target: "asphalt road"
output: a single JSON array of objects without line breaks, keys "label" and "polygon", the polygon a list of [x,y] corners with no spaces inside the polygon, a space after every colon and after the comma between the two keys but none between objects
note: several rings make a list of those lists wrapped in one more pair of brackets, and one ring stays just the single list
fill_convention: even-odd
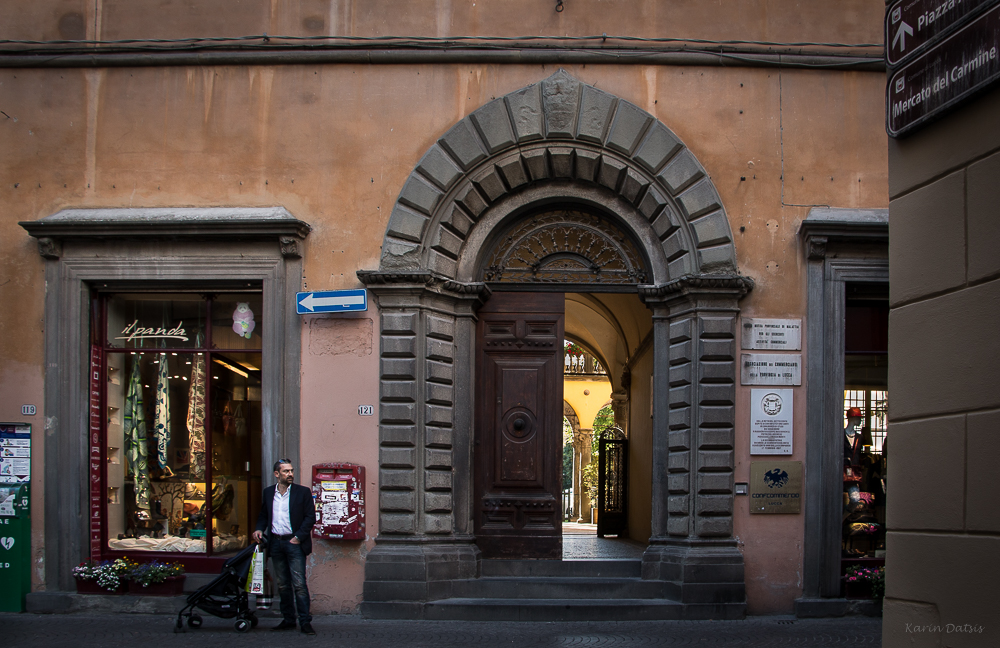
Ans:
[{"label": "asphalt road", "polygon": [[296,647],[311,645],[338,648],[399,648],[408,647],[449,648],[540,647],[669,646],[744,647],[881,646],[882,619],[862,617],[834,619],[796,619],[789,617],[753,617],[739,621],[672,621],[553,623],[430,621],[375,621],[353,616],[319,616],[312,622],[318,636],[308,637],[296,631],[270,632],[276,619],[263,619],[259,627],[246,635],[234,632],[232,621],[206,616],[202,628],[179,634],[173,633],[173,616],[132,614],[108,615],[45,615],[0,613],[0,637],[4,646],[19,647],[88,648],[107,647],[124,648],[237,646]]}]

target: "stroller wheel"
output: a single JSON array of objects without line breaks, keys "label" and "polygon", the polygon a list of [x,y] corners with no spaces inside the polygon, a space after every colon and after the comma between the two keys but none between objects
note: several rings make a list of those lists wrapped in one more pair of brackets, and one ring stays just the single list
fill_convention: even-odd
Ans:
[{"label": "stroller wheel", "polygon": [[203,618],[197,614],[192,614],[189,618],[187,623],[189,628],[195,629],[200,628],[203,622]]},{"label": "stroller wheel", "polygon": [[236,620],[235,627],[236,631],[240,633],[248,633],[251,629],[251,622],[247,619],[241,619]]},{"label": "stroller wheel", "polygon": [[259,622],[258,618],[256,616],[252,611],[248,615],[249,621],[250,619],[251,628],[256,628]]}]

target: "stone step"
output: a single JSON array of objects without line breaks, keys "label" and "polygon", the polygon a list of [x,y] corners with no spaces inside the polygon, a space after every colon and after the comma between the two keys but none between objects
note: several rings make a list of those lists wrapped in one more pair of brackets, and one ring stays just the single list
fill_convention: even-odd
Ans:
[{"label": "stone step", "polygon": [[479,579],[457,580],[451,583],[451,598],[462,599],[482,598],[487,599],[645,599],[662,599],[668,597],[668,587],[673,585],[659,581],[644,581],[639,578],[595,578],[546,576],[548,577],[484,577]]},{"label": "stone step", "polygon": [[362,616],[369,619],[412,619],[476,621],[525,621],[548,622],[573,621],[610,621],[742,619],[746,613],[746,603],[725,603],[683,604],[673,600],[627,599],[518,599],[486,599],[452,598],[427,602],[405,601],[364,601],[361,605]]},{"label": "stone step", "polygon": [[642,560],[500,560],[488,559],[481,562],[481,576],[486,577],[557,577],[600,578],[640,578],[641,572]]},{"label": "stone step", "polygon": [[640,599],[616,599],[610,600],[598,598],[548,599],[460,598],[454,598],[425,603],[423,618],[436,620],[501,621],[590,621],[667,620],[684,618],[685,606],[675,601]]}]

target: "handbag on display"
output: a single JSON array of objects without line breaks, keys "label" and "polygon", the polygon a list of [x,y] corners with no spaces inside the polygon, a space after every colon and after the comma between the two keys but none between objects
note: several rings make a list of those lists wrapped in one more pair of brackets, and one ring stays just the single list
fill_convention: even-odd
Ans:
[{"label": "handbag on display", "polygon": [[845,482],[858,483],[862,481],[863,471],[860,466],[844,465],[843,480]]},{"label": "handbag on display", "polygon": [[851,485],[848,490],[848,499],[847,510],[857,513],[869,513],[874,500],[873,494],[869,492],[864,492],[856,485]]}]

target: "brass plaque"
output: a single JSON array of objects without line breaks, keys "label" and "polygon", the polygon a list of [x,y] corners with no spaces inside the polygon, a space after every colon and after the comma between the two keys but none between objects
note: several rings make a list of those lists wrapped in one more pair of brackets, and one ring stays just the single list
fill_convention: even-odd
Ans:
[{"label": "brass plaque", "polygon": [[750,514],[798,514],[801,510],[802,476],[803,470],[801,461],[753,461],[751,465],[751,474],[749,490]]}]

